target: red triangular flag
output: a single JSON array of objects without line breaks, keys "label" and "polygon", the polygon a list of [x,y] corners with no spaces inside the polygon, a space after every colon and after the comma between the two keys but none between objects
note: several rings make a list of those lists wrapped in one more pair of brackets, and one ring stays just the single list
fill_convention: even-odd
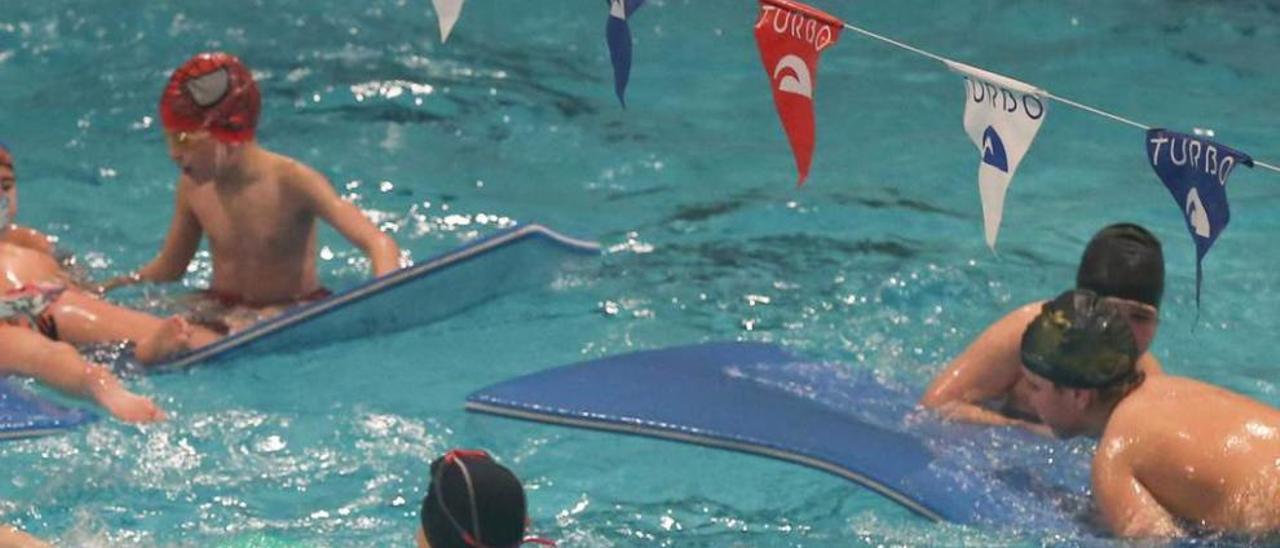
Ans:
[{"label": "red triangular flag", "polygon": [[770,79],[776,107],[792,148],[799,173],[798,186],[807,178],[815,139],[815,124],[813,102],[819,53],[837,42],[844,23],[837,18],[814,8],[791,0],[760,0],[760,16],[755,27],[755,34],[764,67]]}]

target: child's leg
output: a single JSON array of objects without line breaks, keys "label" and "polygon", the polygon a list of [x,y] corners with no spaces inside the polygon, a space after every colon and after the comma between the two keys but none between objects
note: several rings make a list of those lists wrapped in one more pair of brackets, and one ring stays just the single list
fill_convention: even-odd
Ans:
[{"label": "child's leg", "polygon": [[126,339],[133,341],[138,345],[137,354],[140,361],[147,363],[157,361],[174,353],[206,345],[216,340],[218,335],[203,327],[190,325],[179,317],[162,318],[116,305],[74,289],[68,289],[45,313],[51,315],[57,325],[59,339],[76,344],[103,342]]},{"label": "child's leg", "polygon": [[49,340],[39,333],[26,328],[0,325],[0,373],[12,373],[31,377],[62,392],[96,402],[118,418],[130,422],[150,422],[163,419],[164,413],[148,399],[128,391],[110,371],[87,361],[69,344]]}]

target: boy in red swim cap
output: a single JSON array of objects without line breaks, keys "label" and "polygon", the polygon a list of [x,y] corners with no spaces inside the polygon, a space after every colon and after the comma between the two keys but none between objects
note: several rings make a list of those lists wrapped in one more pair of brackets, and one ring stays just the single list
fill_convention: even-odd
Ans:
[{"label": "boy in red swim cap", "polygon": [[204,235],[208,237],[214,272],[208,297],[224,312],[257,313],[326,295],[316,273],[317,218],[323,219],[370,258],[374,276],[381,276],[399,267],[399,248],[392,238],[378,230],[357,207],[341,199],[324,175],[294,159],[266,150],[254,138],[260,110],[260,93],[251,73],[236,57],[223,53],[200,53],[173,72],[160,100],[159,109],[171,157],[180,169],[174,215],[162,248],[153,260],[131,274],[110,280],[103,289],[144,281],[161,282],[176,281],[184,274]]}]

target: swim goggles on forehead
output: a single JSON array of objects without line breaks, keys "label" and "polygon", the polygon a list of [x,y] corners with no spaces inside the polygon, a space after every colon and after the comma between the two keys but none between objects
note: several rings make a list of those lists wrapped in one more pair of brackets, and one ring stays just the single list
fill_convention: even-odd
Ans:
[{"label": "swim goggles on forehead", "polygon": [[[475,548],[492,548],[480,541],[483,537],[476,498],[476,494],[469,470],[463,457],[482,459],[493,461],[492,457],[484,450],[470,450],[454,449],[445,454],[440,466],[434,471],[432,482],[435,498],[442,513],[466,545]],[[452,465],[456,465],[463,477],[466,490],[469,511],[474,530],[474,536],[458,521],[447,506],[443,493],[443,473]],[[551,540],[537,537],[525,537],[520,544],[534,544],[555,547],[557,542]]]},{"label": "swim goggles on forehead", "polygon": [[180,131],[173,131],[166,134],[170,143],[177,148],[188,148],[194,145],[197,141],[196,132]]}]

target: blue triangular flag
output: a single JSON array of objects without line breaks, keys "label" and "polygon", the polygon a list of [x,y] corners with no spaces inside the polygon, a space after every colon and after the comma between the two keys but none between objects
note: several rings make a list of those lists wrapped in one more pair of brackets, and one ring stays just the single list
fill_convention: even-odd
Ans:
[{"label": "blue triangular flag", "polygon": [[1196,302],[1199,308],[1203,258],[1230,221],[1230,215],[1225,187],[1231,173],[1238,164],[1253,168],[1253,160],[1248,155],[1210,140],[1157,128],[1147,131],[1146,144],[1149,160],[1156,173],[1170,192],[1184,216],[1189,231],[1195,244],[1197,257]]},{"label": "blue triangular flag", "polygon": [[615,92],[621,104],[625,109],[625,89],[628,82],[631,67],[632,49],[632,41],[627,20],[643,4],[644,0],[607,0],[610,7],[610,13],[606,26],[606,38],[614,71],[615,83]]},{"label": "blue triangular flag", "polygon": [[988,126],[983,135],[983,155],[982,159],[983,163],[990,165],[1006,173],[1009,171],[1008,166],[1007,154],[1004,147],[1003,142],[999,135],[992,126]]}]

